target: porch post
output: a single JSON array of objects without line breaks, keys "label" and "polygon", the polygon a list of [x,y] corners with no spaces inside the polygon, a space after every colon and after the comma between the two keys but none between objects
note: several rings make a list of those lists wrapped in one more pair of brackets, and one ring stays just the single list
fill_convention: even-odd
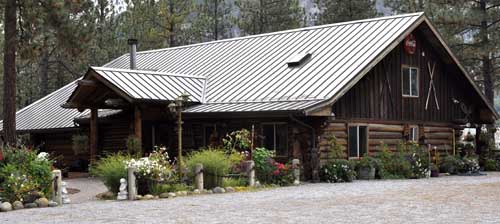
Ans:
[{"label": "porch post", "polygon": [[140,140],[141,144],[142,142],[142,114],[140,109],[139,106],[135,106],[134,115],[134,134],[136,138]]},{"label": "porch post", "polygon": [[96,157],[97,148],[98,136],[98,120],[97,122],[98,114],[98,109],[94,108],[91,109],[90,124],[90,160],[91,164],[95,161]]}]

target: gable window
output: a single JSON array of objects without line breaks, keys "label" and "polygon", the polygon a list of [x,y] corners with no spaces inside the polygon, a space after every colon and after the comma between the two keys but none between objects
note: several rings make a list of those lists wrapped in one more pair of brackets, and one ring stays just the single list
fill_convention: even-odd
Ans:
[{"label": "gable window", "polygon": [[418,92],[418,68],[414,67],[404,66],[402,68],[402,92],[403,96],[408,97],[418,97],[419,93]]},{"label": "gable window", "polygon": [[269,150],[273,150],[276,152],[276,156],[288,156],[288,125],[285,123],[266,123],[262,125],[262,135],[263,139],[262,146]]},{"label": "gable window", "polygon": [[409,135],[408,140],[412,142],[418,142],[418,128],[417,126],[413,126],[411,127],[410,127],[409,131]]},{"label": "gable window", "polygon": [[362,157],[368,150],[368,130],[367,126],[350,126],[348,130],[348,139],[349,153],[349,157]]}]

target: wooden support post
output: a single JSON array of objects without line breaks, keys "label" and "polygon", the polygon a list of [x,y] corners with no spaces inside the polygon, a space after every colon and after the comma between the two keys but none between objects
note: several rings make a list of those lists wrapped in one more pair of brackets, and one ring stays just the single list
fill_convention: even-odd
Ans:
[{"label": "wooden support post", "polygon": [[318,149],[314,147],[314,148],[311,149],[311,161],[312,175],[312,179],[313,183],[317,183],[320,182],[319,173],[319,165],[320,167],[319,160]]},{"label": "wooden support post", "polygon": [[247,174],[248,181],[248,185],[251,187],[255,186],[255,164],[253,160],[247,160],[249,161],[245,161],[246,174]]},{"label": "wooden support post", "polygon": [[135,172],[136,168],[134,167],[128,167],[127,172],[128,170],[128,179],[127,177],[128,183],[128,196],[129,200],[135,200],[137,194],[136,181]]},{"label": "wooden support post", "polygon": [[98,136],[98,109],[94,108],[91,109],[90,124],[90,161],[92,165],[95,162],[97,150]]},{"label": "wooden support post", "polygon": [[58,205],[62,205],[63,204],[62,197],[62,175],[61,170],[53,170],[52,173],[52,180],[53,178],[52,185],[52,200],[58,203]]},{"label": "wooden support post", "polygon": [[300,164],[299,159],[293,159],[292,162],[293,175],[294,179],[293,184],[295,185],[299,185],[300,183]]},{"label": "wooden support post", "polygon": [[201,193],[204,189],[203,171],[203,164],[199,163],[197,164],[196,164],[194,172],[195,174],[195,183],[196,189],[198,189]]},{"label": "wooden support post", "polygon": [[136,138],[140,140],[141,144],[142,142],[142,114],[140,108],[137,106],[136,105],[134,112],[134,134]]}]

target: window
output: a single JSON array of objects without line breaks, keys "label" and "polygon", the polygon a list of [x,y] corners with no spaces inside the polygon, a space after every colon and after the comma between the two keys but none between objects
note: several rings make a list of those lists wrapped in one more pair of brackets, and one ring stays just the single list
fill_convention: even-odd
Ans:
[{"label": "window", "polygon": [[349,157],[360,157],[367,153],[368,143],[368,130],[367,126],[350,126],[348,130],[348,141],[349,153]]},{"label": "window", "polygon": [[414,126],[412,127],[410,127],[409,131],[409,135],[408,140],[414,142],[418,142],[418,127]]},{"label": "window", "polygon": [[403,96],[410,97],[418,97],[418,69],[414,67],[407,67],[405,65],[402,69],[402,92]]},{"label": "window", "polygon": [[212,125],[206,125],[204,128],[204,146],[209,146],[214,147],[218,145],[219,145],[219,136],[220,138],[217,128],[218,128],[216,124]]},{"label": "window", "polygon": [[268,123],[262,125],[262,130],[263,140],[262,145],[267,149],[276,151],[276,156],[288,156],[288,127],[286,123]]}]

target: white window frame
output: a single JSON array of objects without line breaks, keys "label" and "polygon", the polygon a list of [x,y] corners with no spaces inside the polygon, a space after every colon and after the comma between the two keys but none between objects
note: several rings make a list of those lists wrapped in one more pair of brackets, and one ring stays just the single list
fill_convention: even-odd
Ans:
[{"label": "white window frame", "polygon": [[[417,67],[410,66],[406,65],[402,65],[401,72],[401,85],[402,95],[403,97],[414,98],[418,98],[419,96],[420,91],[419,90],[419,68]],[[405,72],[404,74],[405,69],[408,69],[409,71],[409,75],[408,79],[409,83],[409,90],[410,94],[405,94],[404,83],[404,78]],[[412,89],[412,81],[413,79],[411,78],[412,74],[412,71],[415,71],[416,77],[416,89]],[[415,91],[415,95],[414,93]]]},{"label": "white window frame", "polygon": [[[357,147],[356,152],[357,150],[357,156],[354,157],[350,156],[350,148],[347,152],[348,156],[348,158],[353,159],[361,158],[364,155],[360,155],[360,127],[365,127],[366,129],[366,153],[369,153],[369,126],[365,124],[352,124],[354,125],[349,125],[348,128],[347,133],[349,137],[349,129],[353,127],[356,127],[356,143]],[[350,146],[349,142],[350,140],[348,137],[348,144],[349,148]]]},{"label": "white window frame", "polygon": [[418,126],[410,126],[409,129],[409,141],[412,142],[418,142],[419,128]]}]

